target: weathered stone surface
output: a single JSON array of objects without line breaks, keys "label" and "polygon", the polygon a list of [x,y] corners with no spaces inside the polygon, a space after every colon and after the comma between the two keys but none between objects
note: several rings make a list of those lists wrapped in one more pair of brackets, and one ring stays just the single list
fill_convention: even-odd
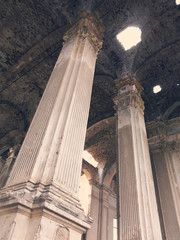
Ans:
[{"label": "weathered stone surface", "polygon": [[142,89],[138,82],[130,78],[126,78],[116,82],[118,90],[117,97],[116,95],[115,100],[117,115],[117,153],[117,177],[119,192],[118,190],[119,207],[116,214],[119,216],[119,230],[120,228],[119,238],[123,240],[132,239],[152,240],[153,239],[162,239],[159,217],[158,212],[151,166],[144,118],[143,113],[143,102],[140,95],[140,90]]},{"label": "weathered stone surface", "polygon": [[[102,45],[102,33],[100,28],[93,17],[86,15],[81,18],[65,35],[65,42],[61,51],[41,100],[23,143],[5,187],[0,190],[0,210],[3,214],[2,218],[7,216],[7,212],[13,216],[15,215],[15,227],[14,225],[11,239],[17,240],[20,239],[24,240],[41,239],[45,240],[53,239],[53,228],[58,221],[62,224],[68,221],[71,226],[71,231],[74,227],[75,238],[71,234],[70,239],[72,240],[76,239],[80,240],[82,233],[89,227],[90,219],[85,216],[79,202],[78,197],[82,160],[82,155],[85,138],[93,79],[97,55]],[[22,232],[18,231],[23,223],[24,213],[21,218],[19,213],[9,210],[10,203],[16,209],[22,206],[32,214],[37,211],[44,212],[37,217],[28,216]],[[3,167],[3,172],[1,175],[2,184],[4,183],[10,170],[15,153],[11,151]],[[69,231],[60,227],[56,230],[56,234],[54,238],[69,239]],[[10,226],[4,225],[4,232],[0,233],[1,238],[5,237],[6,231],[10,231]],[[51,211],[55,214],[56,221],[49,221],[48,218],[52,218]],[[46,219],[44,215],[46,211],[51,215]]]},{"label": "weathered stone surface", "polygon": [[61,227],[59,226],[56,232],[56,234],[54,240],[61,240],[59,239],[65,240],[69,240],[69,230],[67,228],[63,227]]}]

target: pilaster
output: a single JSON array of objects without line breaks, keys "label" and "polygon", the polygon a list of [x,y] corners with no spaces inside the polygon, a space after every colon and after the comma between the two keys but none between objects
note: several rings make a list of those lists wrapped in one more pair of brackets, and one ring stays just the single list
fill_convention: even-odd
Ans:
[{"label": "pilaster", "polygon": [[103,185],[99,184],[96,182],[92,181],[92,187],[91,206],[91,210],[90,214],[93,219],[92,227],[88,230],[86,238],[88,239],[86,240],[112,240],[113,236],[113,221],[116,215],[116,195],[108,188]]},{"label": "pilaster", "polygon": [[149,142],[150,149],[152,161],[154,166],[154,174],[156,179],[161,211],[162,219],[164,230],[165,239],[175,240],[180,238],[180,209],[179,205],[180,197],[180,176],[179,172],[180,166],[180,134],[178,131],[180,120],[176,119],[173,119],[167,122],[159,121],[155,121],[148,123],[147,128],[148,128]]}]

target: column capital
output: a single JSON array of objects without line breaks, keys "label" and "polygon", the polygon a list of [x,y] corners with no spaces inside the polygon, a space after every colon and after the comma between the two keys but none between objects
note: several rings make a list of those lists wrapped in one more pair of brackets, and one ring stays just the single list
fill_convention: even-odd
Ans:
[{"label": "column capital", "polygon": [[129,76],[125,77],[127,78],[119,79],[115,80],[115,84],[117,92],[117,94],[115,98],[114,97],[115,109],[117,110],[121,110],[130,107],[140,108],[139,109],[142,114],[144,114],[144,103],[141,97],[141,94],[143,90],[143,88],[140,84],[138,80]]},{"label": "column capital", "polygon": [[63,38],[65,42],[66,42],[76,36],[80,37],[81,38],[87,38],[93,47],[95,51],[96,52],[98,53],[102,47],[103,43],[102,38],[103,40],[103,34],[104,30],[102,25],[100,21],[95,17],[91,15],[88,13],[83,13],[83,14],[79,20],[67,31]]},{"label": "column capital", "polygon": [[[124,92],[125,90],[128,91],[128,90],[130,91],[131,89],[134,90],[133,86],[135,86],[135,87],[139,92],[141,94],[143,90],[143,88],[137,79],[137,78],[129,76],[127,76],[124,78],[116,79],[115,81],[115,85],[117,90],[120,90]],[[130,87],[126,89],[123,88],[127,86],[128,86]]]},{"label": "column capital", "polygon": [[[149,147],[152,152],[167,151],[174,151],[179,150],[180,146],[180,139],[177,134],[171,135],[173,134],[169,134],[168,130],[169,126],[168,122],[158,120],[147,123],[146,128],[147,126],[147,128]],[[177,121],[176,119],[175,121]]]},{"label": "column capital", "polygon": [[161,151],[165,149],[167,149],[167,128],[166,124],[162,121],[157,120],[155,121],[150,122],[146,124],[148,136],[149,147],[151,151]]},{"label": "column capital", "polygon": [[168,141],[167,127],[167,123],[159,120],[155,121],[154,121],[147,123],[148,141],[150,150],[153,152],[169,151],[172,150],[171,143],[169,142]]}]

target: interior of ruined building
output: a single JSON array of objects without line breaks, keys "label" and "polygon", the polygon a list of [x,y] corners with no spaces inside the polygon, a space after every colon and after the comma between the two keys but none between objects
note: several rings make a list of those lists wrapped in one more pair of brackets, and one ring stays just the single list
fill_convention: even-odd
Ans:
[{"label": "interior of ruined building", "polygon": [[[113,99],[116,93],[114,81],[128,75],[136,77],[144,89],[142,95],[145,106],[144,114],[146,126],[160,222],[162,235],[162,239],[178,240],[180,236],[180,208],[178,203],[180,199],[180,7],[175,0],[50,0],[0,0],[0,7],[0,187],[4,188],[17,157],[18,153],[36,110],[52,71],[63,46],[63,36],[83,12],[88,12],[95,16],[101,23],[104,30],[103,45],[98,55],[96,63],[91,100],[83,157],[79,197],[85,214],[93,219],[90,230],[82,235],[82,239],[91,240],[117,240],[116,203],[117,186],[116,163],[117,158],[116,125],[116,119]],[[117,39],[116,35],[129,26],[134,26],[140,28],[142,32],[140,43],[126,51]],[[170,157],[172,174],[168,168],[167,159],[158,163],[158,159],[164,159],[164,151]],[[153,93],[153,86],[161,85],[161,92]],[[162,171],[166,168],[166,174]]]}]

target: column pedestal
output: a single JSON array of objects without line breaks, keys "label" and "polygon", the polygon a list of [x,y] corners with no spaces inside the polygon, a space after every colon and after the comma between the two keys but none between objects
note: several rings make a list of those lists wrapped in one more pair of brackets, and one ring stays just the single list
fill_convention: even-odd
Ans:
[{"label": "column pedestal", "polygon": [[82,154],[84,145],[90,102],[95,65],[97,54],[102,44],[102,32],[95,19],[89,16],[85,16],[70,29],[66,34],[64,38],[65,42],[37,110],[24,141],[6,185],[0,192],[0,223],[1,227],[0,236],[3,239],[22,240],[47,239],[63,239],[80,240],[82,233],[86,231],[89,227],[91,222],[89,218],[85,217],[80,205],[78,198],[78,193],[82,161]]},{"label": "column pedestal", "polygon": [[119,212],[116,216],[120,216],[119,223],[120,233],[119,240],[160,240],[162,239],[158,213],[153,180],[148,147],[144,118],[143,114],[144,106],[140,95],[142,88],[136,80],[129,77],[125,79],[116,81],[116,85],[118,90],[118,93],[114,100],[117,112],[117,127],[118,149],[118,169],[117,169],[119,177]]}]

